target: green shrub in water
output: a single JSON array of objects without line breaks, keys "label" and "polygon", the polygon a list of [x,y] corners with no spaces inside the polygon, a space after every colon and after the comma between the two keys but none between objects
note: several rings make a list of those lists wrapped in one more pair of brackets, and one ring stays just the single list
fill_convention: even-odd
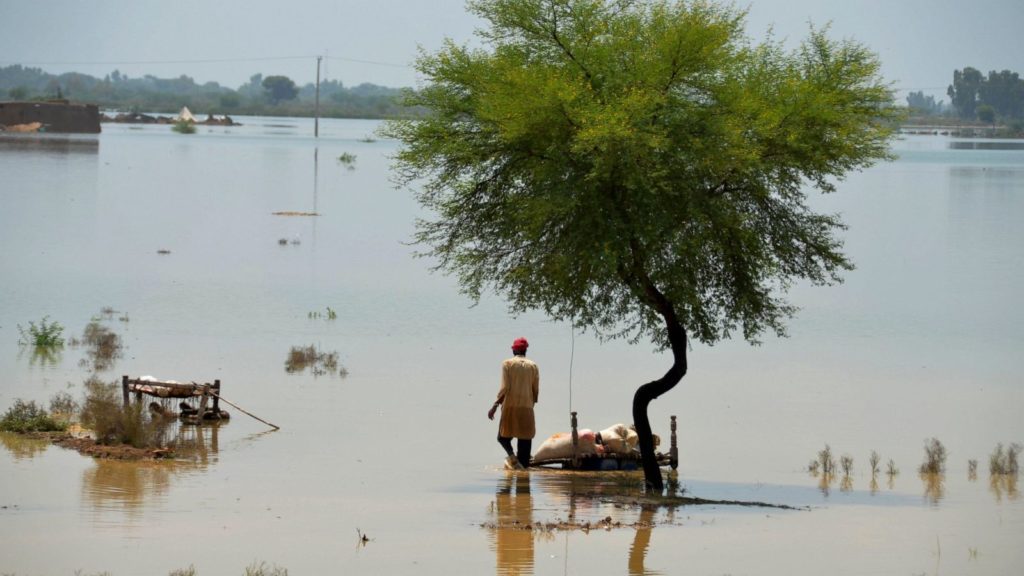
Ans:
[{"label": "green shrub in water", "polygon": [[37,325],[35,322],[30,321],[27,329],[23,328],[19,323],[18,327],[21,337],[20,344],[33,346],[39,348],[51,348],[63,346],[64,342],[62,335],[64,327],[56,321],[49,323],[48,316],[44,316]]},{"label": "green shrub in water", "polygon": [[67,423],[54,419],[41,407],[37,406],[34,401],[25,402],[20,399],[16,399],[14,405],[8,410],[0,421],[0,431],[23,433],[30,432],[64,431],[67,427]]}]

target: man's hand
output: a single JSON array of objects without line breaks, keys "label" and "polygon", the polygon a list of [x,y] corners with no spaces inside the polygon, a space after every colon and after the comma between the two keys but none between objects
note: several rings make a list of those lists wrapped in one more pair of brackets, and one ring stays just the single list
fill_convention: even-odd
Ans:
[{"label": "man's hand", "polygon": [[488,412],[488,418],[493,421],[498,405],[496,404],[492,406]]}]

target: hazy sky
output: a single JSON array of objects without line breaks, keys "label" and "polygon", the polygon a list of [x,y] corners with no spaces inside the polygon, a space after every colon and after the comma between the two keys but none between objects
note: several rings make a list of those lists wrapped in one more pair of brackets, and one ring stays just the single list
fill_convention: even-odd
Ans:
[{"label": "hazy sky", "polygon": [[[254,73],[285,74],[301,84],[315,81],[315,55],[327,55],[324,74],[349,86],[366,82],[389,86],[412,86],[418,79],[410,64],[415,58],[418,46],[435,50],[446,36],[460,43],[473,41],[473,31],[480,23],[465,12],[463,0],[216,0],[0,0],[0,65],[25,64],[55,73],[77,71],[100,77],[116,69],[133,77],[149,74],[164,78],[187,74],[199,82],[214,81],[236,89]],[[755,0],[736,4],[749,7],[747,34],[760,40],[773,25],[776,37],[797,41],[806,36],[808,21],[820,26],[831,21],[833,37],[853,37],[881,55],[884,76],[895,83],[901,97],[911,89],[943,97],[955,69],[971,66],[987,71],[1010,69],[1024,74],[1024,0]]]}]

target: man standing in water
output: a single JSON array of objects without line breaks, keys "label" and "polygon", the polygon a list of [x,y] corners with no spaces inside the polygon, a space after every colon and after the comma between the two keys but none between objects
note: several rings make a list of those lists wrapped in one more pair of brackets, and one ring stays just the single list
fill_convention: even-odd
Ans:
[{"label": "man standing in water", "polygon": [[[501,386],[496,401],[488,413],[488,418],[493,420],[498,406],[502,407],[501,417],[499,422],[498,441],[508,454],[504,465],[508,469],[524,469],[529,465],[532,440],[535,434],[534,406],[539,398],[539,371],[537,365],[525,357],[529,343],[525,338],[519,337],[512,344],[513,357],[503,361]],[[517,449],[514,455],[511,440],[517,438]]]}]

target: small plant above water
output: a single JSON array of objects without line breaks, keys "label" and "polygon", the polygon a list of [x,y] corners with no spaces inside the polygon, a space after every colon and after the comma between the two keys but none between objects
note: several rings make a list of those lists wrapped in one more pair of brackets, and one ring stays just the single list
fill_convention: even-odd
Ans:
[{"label": "small plant above water", "polygon": [[1004,449],[1003,443],[999,443],[990,458],[990,474],[993,476],[1005,475],[1006,476],[1016,476],[1019,472],[1018,458],[1024,446],[1019,443],[1012,443],[1009,447]]},{"label": "small plant above water", "polygon": [[19,323],[18,328],[20,335],[20,339],[19,344],[27,346],[33,346],[37,348],[55,348],[63,346],[65,341],[62,335],[64,327],[56,321],[50,322],[48,316],[45,316],[37,323],[30,321],[27,329],[23,328]]},{"label": "small plant above water", "polygon": [[853,468],[853,459],[851,455],[844,454],[840,459],[840,464],[845,476],[849,477]]},{"label": "small plant above water", "polygon": [[308,319],[318,319],[337,320],[337,314],[335,310],[328,306],[324,312],[318,311],[312,311],[307,314]]},{"label": "small plant above water", "polygon": [[894,460],[890,459],[887,464],[886,474],[891,477],[893,477],[899,474],[899,470],[896,466]]},{"label": "small plant above water", "polygon": [[836,462],[830,447],[827,443],[822,451],[818,451],[818,460],[822,473],[827,476],[835,475],[836,467]]},{"label": "small plant above water", "polygon": [[345,152],[338,156],[338,162],[346,167],[350,170],[353,170],[355,167],[356,155],[346,152]]},{"label": "small plant above water", "polygon": [[936,438],[931,438],[925,442],[924,451],[925,449],[925,460],[921,465],[919,471],[923,474],[940,474],[945,472],[945,464],[947,456],[947,451],[943,444]]},{"label": "small plant above water", "polygon": [[196,132],[196,129],[193,123],[187,120],[179,120],[173,124],[172,129],[175,132],[182,134],[192,134]]},{"label": "small plant above water", "polygon": [[871,474],[873,477],[877,475],[879,471],[880,457],[876,451],[872,450],[869,459]]}]

